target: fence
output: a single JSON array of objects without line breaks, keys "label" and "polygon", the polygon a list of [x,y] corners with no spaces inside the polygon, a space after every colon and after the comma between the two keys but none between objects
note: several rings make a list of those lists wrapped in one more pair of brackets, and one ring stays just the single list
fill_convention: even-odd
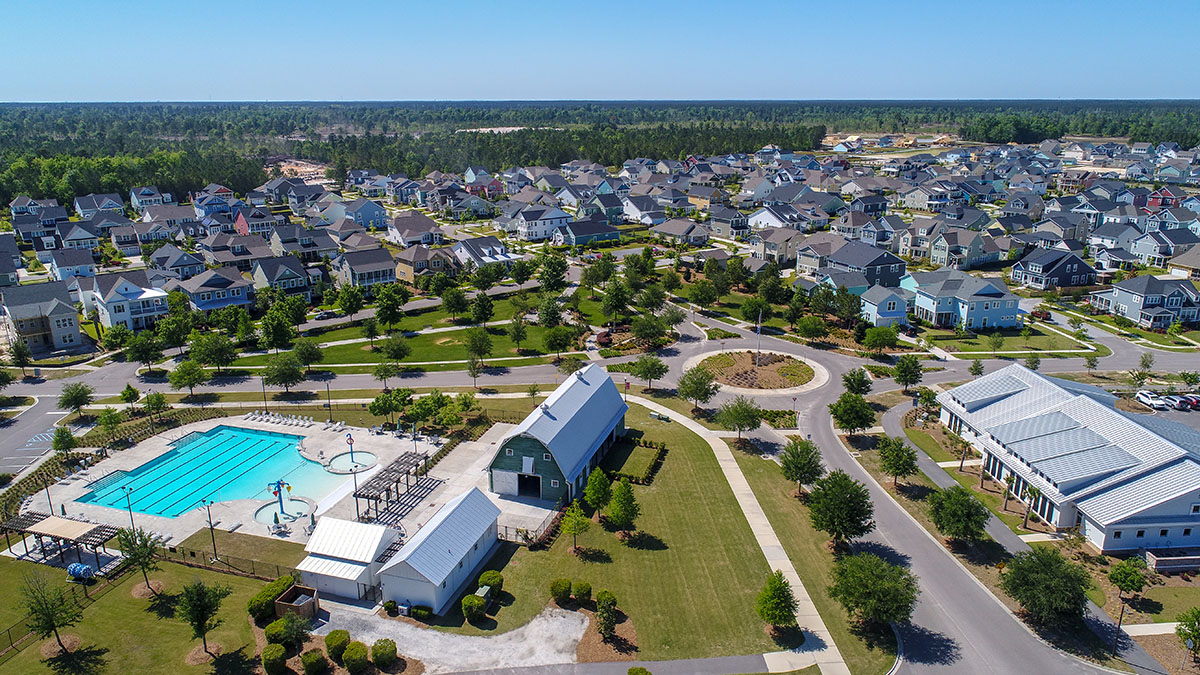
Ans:
[{"label": "fence", "polygon": [[211,551],[193,549],[175,546],[170,546],[159,550],[159,558],[189,566],[224,573],[270,581],[285,575],[292,575],[299,579],[299,573],[293,568],[274,563],[232,556],[221,555],[217,560],[213,560]]},{"label": "fence", "polygon": [[[125,577],[136,568],[126,564],[119,567],[103,579],[103,583],[90,590],[79,584],[69,584],[66,589],[67,600],[74,603],[81,609],[86,608],[115,588],[121,585]],[[25,617],[8,628],[0,629],[0,664],[6,663],[22,650],[37,641],[30,627],[31,617]]]},{"label": "fence", "polygon": [[564,499],[560,499],[551,512],[546,515],[538,526],[532,529],[502,526],[498,530],[498,539],[527,546],[537,546],[548,544],[556,534],[559,523],[565,507]]}]

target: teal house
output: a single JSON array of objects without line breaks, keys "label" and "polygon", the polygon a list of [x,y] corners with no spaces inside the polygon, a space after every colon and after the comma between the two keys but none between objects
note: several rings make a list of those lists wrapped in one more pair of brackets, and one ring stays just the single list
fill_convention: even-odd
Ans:
[{"label": "teal house", "polygon": [[624,419],[628,408],[606,370],[593,363],[569,376],[547,399],[504,438],[489,466],[490,490],[500,495],[557,502],[561,499],[573,500],[581,495],[589,475],[612,445],[625,432]]}]

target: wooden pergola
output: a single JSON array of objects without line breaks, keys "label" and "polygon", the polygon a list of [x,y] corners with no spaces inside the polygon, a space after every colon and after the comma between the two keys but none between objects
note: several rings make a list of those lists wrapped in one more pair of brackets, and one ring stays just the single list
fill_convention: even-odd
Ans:
[{"label": "wooden pergola", "polygon": [[353,494],[356,502],[361,498],[368,501],[368,510],[373,503],[377,515],[381,512],[380,504],[382,500],[385,510],[392,501],[401,495],[400,484],[404,483],[404,494],[410,489],[413,479],[418,479],[417,471],[426,461],[426,456],[413,452],[405,452],[357,488]]},{"label": "wooden pergola", "polygon": [[45,551],[43,538],[55,541],[60,562],[66,564],[64,543],[75,547],[78,562],[82,563],[82,553],[84,549],[90,550],[95,558],[97,574],[103,572],[99,555],[105,544],[117,535],[119,528],[108,525],[94,523],[33,511],[29,511],[0,524],[0,529],[3,529],[7,548],[11,548],[10,533],[21,534],[26,555],[30,555],[27,536],[32,536],[37,540],[39,549]]}]

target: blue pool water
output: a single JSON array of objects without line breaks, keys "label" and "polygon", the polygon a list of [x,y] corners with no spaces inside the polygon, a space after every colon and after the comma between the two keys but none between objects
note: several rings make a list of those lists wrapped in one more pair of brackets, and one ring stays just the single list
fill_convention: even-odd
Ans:
[{"label": "blue pool water", "polygon": [[201,500],[226,501],[242,499],[275,499],[267,485],[281,478],[292,486],[291,497],[305,496],[317,502],[346,480],[348,476],[331,474],[318,463],[303,459],[295,449],[302,436],[232,427],[222,425],[205,432],[192,433],[171,444],[171,449],[131,471],[118,473],[99,480],[79,501],[126,509],[126,495],[122,488],[132,488],[131,501],[133,510],[145,514],[173,518],[200,506]]}]

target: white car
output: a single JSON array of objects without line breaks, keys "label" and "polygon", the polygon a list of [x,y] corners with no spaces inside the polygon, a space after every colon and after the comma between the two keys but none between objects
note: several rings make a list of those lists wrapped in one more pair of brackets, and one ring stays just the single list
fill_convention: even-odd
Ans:
[{"label": "white car", "polygon": [[1150,408],[1161,410],[1167,410],[1170,406],[1159,396],[1153,392],[1145,390],[1137,392],[1135,397],[1137,401]]}]

